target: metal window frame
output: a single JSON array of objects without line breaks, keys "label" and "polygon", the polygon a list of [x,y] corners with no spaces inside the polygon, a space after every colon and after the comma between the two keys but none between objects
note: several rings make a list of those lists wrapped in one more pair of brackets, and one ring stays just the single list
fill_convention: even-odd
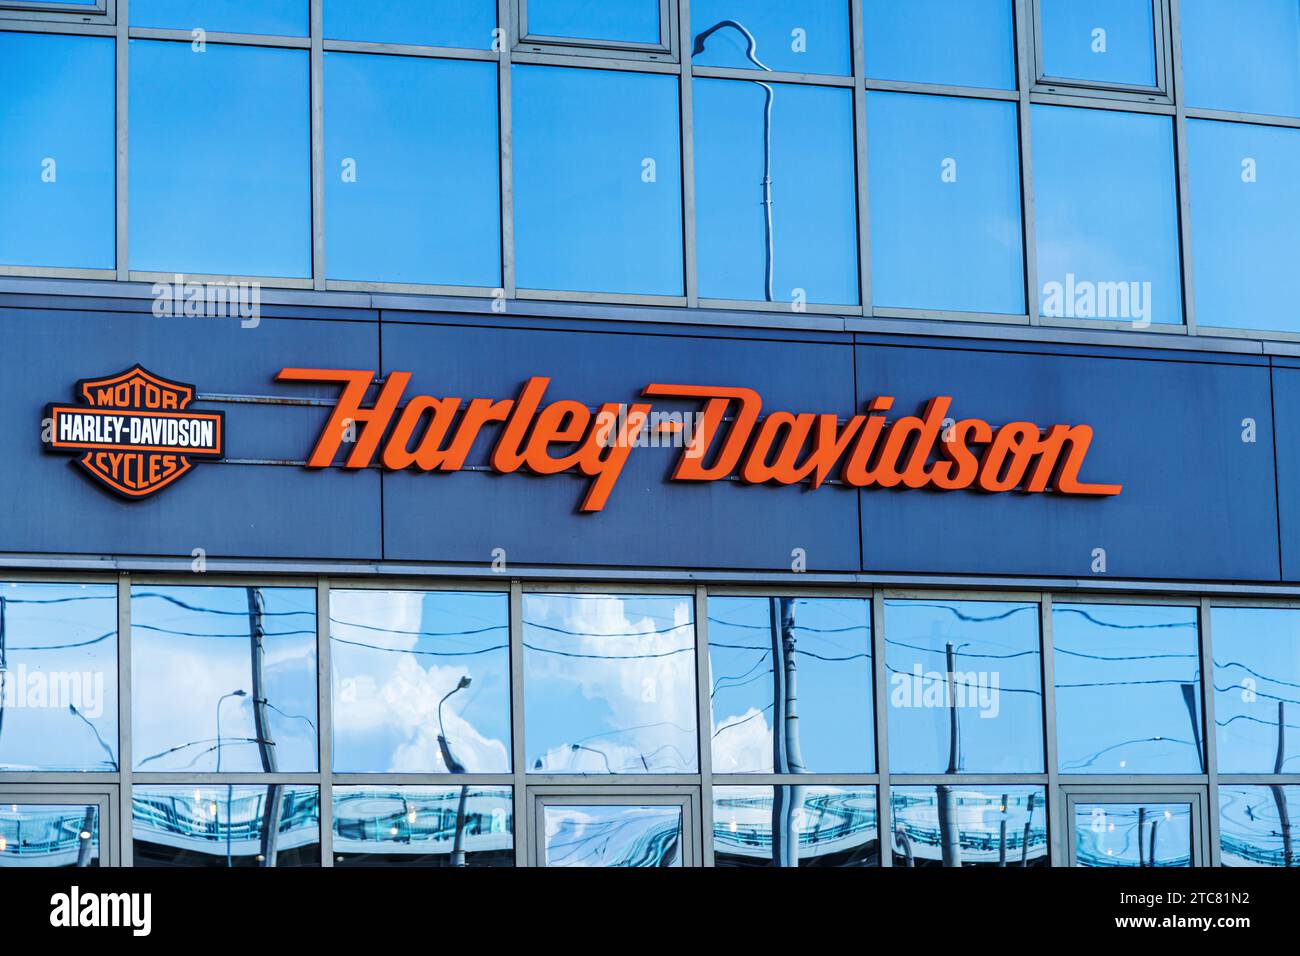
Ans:
[{"label": "metal window frame", "polygon": [[1153,50],[1156,84],[1150,85],[1101,82],[1046,74],[1043,65],[1044,37],[1041,12],[1042,0],[1032,0],[1033,91],[1039,93],[1094,96],[1106,99],[1127,100],[1172,104],[1170,67],[1172,56],[1170,19],[1165,0],[1151,0],[1153,32]]},{"label": "metal window frame", "polygon": [[97,807],[97,836],[98,864],[100,868],[121,866],[118,853],[121,842],[117,835],[119,791],[117,787],[88,784],[74,784],[53,789],[40,784],[11,783],[0,778],[0,804],[16,804],[20,806],[77,805]]},{"label": "metal window frame", "polygon": [[511,36],[513,49],[518,53],[554,53],[567,56],[590,57],[613,57],[631,60],[678,62],[677,7],[678,0],[657,0],[659,8],[660,43],[653,43],[533,34],[528,29],[528,0],[514,0]]},{"label": "metal window frame", "polygon": [[51,0],[0,0],[0,19],[54,23],[111,26],[115,24],[117,12],[116,7],[118,0],[95,0],[93,5],[81,5],[74,7],[67,3],[58,3]]},{"label": "metal window frame", "polygon": [[681,836],[682,868],[702,866],[700,848],[702,830],[700,820],[701,800],[699,786],[661,786],[627,787],[614,790],[610,788],[555,785],[536,785],[528,788],[529,810],[529,827],[534,836],[529,866],[545,867],[545,811],[548,806],[583,806],[676,807],[680,808],[682,827]]},{"label": "metal window frame", "polygon": [[1081,804],[1128,805],[1145,802],[1166,803],[1187,803],[1191,811],[1191,868],[1209,867],[1209,827],[1205,787],[1133,785],[1066,785],[1061,788],[1060,809],[1068,839],[1065,866],[1076,867],[1076,828],[1074,824],[1075,807]]}]

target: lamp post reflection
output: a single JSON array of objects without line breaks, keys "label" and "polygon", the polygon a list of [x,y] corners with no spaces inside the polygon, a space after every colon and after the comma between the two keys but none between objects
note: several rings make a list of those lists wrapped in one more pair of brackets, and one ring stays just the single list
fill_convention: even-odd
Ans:
[{"label": "lamp post reflection", "polygon": [[76,706],[71,703],[68,705],[70,713],[80,719],[91,731],[106,756],[108,766],[115,770],[116,768],[116,756],[92,722],[78,710]]},{"label": "lamp post reflection", "polygon": [[[437,708],[437,714],[439,726],[438,742],[444,763],[451,774],[462,774],[466,772],[465,767],[455,757],[446,738],[442,714],[443,704],[453,695],[471,685],[472,679],[467,675],[463,675],[455,687],[440,699]],[[465,815],[468,790],[468,785],[461,785],[456,815],[451,865],[455,867],[464,867],[466,863],[464,848]]]}]

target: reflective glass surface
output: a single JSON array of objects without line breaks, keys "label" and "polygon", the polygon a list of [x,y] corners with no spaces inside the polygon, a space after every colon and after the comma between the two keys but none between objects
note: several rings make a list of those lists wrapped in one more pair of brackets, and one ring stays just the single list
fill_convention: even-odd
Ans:
[{"label": "reflective glass surface", "polygon": [[537,593],[523,595],[526,753],[530,772],[598,774],[693,773],[698,770],[695,680],[693,600],[687,596],[585,595]]},{"label": "reflective glass surface", "polygon": [[1032,108],[1034,181],[1041,315],[1055,318],[1096,319],[1135,324],[1183,322],[1173,137],[1171,117],[1035,104]]},{"label": "reflective glass surface", "polygon": [[327,269],[333,279],[496,287],[501,278],[497,90],[497,65],[486,62],[325,52],[325,93]]},{"label": "reflective glass surface", "polygon": [[527,33],[532,36],[559,37],[653,44],[660,43],[660,0],[527,0]]},{"label": "reflective glass surface", "polygon": [[1296,831],[1300,823],[1300,786],[1230,786],[1221,784],[1219,789],[1221,865],[1228,867],[1300,867],[1300,834]]},{"label": "reflective glass surface", "polygon": [[595,804],[566,806],[548,805],[543,807],[545,865],[550,867],[683,867],[682,844],[682,812],[680,806]]},{"label": "reflective glass surface", "polygon": [[208,32],[259,34],[291,36],[307,36],[309,31],[309,0],[131,0],[129,8],[130,26],[188,30],[200,28]]},{"label": "reflective glass surface", "polygon": [[928,866],[1003,867],[1047,866],[1049,861],[1045,792],[1043,787],[1009,786],[974,788],[941,785],[936,787],[891,787],[893,866],[920,867]]},{"label": "reflective glass surface", "polygon": [[331,39],[482,49],[490,49],[493,44],[493,32],[497,25],[497,6],[494,0],[324,0],[324,36]]},{"label": "reflective glass surface", "polygon": [[336,786],[333,790],[334,865],[359,867],[380,866],[514,866],[513,811],[510,787],[465,786],[461,787],[396,786]]},{"label": "reflective glass surface", "polygon": [[866,75],[875,79],[1006,89],[1016,88],[1014,14],[1012,0],[908,0],[907,4],[892,0],[863,0]]},{"label": "reflective glass surface", "polygon": [[1192,107],[1300,117],[1300,5],[1293,0],[1235,0],[1231,4],[1218,0],[1180,0],[1183,79],[1187,103]]},{"label": "reflective glass surface", "polygon": [[714,773],[791,773],[814,772],[866,773],[874,771],[874,750],[870,602],[862,599],[815,599],[736,597],[712,597],[708,601],[712,720],[712,761]]},{"label": "reflective glass surface", "polygon": [[783,786],[773,787],[727,787],[713,789],[713,842],[716,867],[858,867],[879,865],[879,841],[876,788]]},{"label": "reflective glass surface", "polygon": [[199,54],[187,43],[132,39],[130,43],[130,152],[129,175],[130,266],[133,270],[246,276],[305,277],[311,274],[309,56],[307,51],[210,44]]},{"label": "reflective glass surface", "polygon": [[870,173],[872,292],[875,306],[883,307],[1023,314],[1025,305],[1017,107],[1012,103],[874,91],[866,94]]},{"label": "reflective glass surface", "polygon": [[13,867],[99,867],[98,805],[0,804],[0,868]]},{"label": "reflective glass surface", "polygon": [[333,767],[338,772],[507,773],[511,771],[508,594],[365,590],[331,590],[331,664],[333,676]]},{"label": "reflective glass surface", "polygon": [[513,153],[517,281],[520,288],[636,294],[682,295],[683,291],[681,184],[678,84],[672,76],[530,65],[512,66]]},{"label": "reflective glass surface", "polygon": [[1041,62],[1044,76],[1107,84],[1155,86],[1157,82],[1153,6],[1150,0],[1089,0],[1085,4],[1074,0],[1040,0]]},{"label": "reflective glass surface", "polygon": [[135,867],[285,867],[320,865],[320,820],[318,787],[296,785],[157,787],[136,785],[133,790],[133,850]]},{"label": "reflective glass surface", "polygon": [[1075,803],[1074,808],[1074,865],[1083,867],[1192,867],[1191,806],[1185,803]]},{"label": "reflective glass surface", "polygon": [[134,768],[143,772],[299,772],[317,770],[316,590],[306,588],[184,587],[132,587],[132,688]]},{"label": "reflective glass surface", "polygon": [[110,38],[0,33],[0,172],[0,265],[44,267],[111,268],[115,266],[115,225],[114,41]]},{"label": "reflective glass surface", "polygon": [[1190,119],[1188,125],[1191,213],[1195,259],[1195,293],[1198,325],[1240,328],[1271,328],[1300,332],[1300,323],[1293,305],[1300,296],[1300,279],[1295,268],[1294,250],[1300,247],[1300,187],[1293,172],[1300,167],[1300,130]]},{"label": "reflective glass surface", "polygon": [[117,617],[116,586],[110,585],[0,583],[0,771],[114,771],[118,770]]},{"label": "reflective glass surface", "polygon": [[693,81],[699,295],[709,298],[852,305],[859,301],[858,255],[852,94],[850,90],[702,78]]},{"label": "reflective glass surface", "polygon": [[851,73],[849,5],[845,0],[691,0],[692,61],[694,65],[802,73],[847,75]]},{"label": "reflective glass surface", "polygon": [[1300,773],[1300,670],[1300,610],[1275,608],[1217,607],[1212,610],[1216,739],[1218,773]]},{"label": "reflective glass surface", "polygon": [[1185,607],[1053,604],[1053,633],[1059,767],[1065,774],[1203,773],[1197,610]]},{"label": "reflective glass surface", "polygon": [[990,602],[886,600],[885,605],[886,669],[889,675],[890,773],[996,773],[1043,772],[1044,765],[1041,663],[1037,604]]}]

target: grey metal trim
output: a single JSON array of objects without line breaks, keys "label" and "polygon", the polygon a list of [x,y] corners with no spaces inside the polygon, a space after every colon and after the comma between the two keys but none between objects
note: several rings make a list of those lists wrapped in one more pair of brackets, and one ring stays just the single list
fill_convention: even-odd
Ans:
[{"label": "grey metal trim", "polygon": [[884,595],[877,590],[871,597],[871,627],[875,732],[875,764],[877,783],[877,817],[880,867],[892,867],[894,837],[891,790],[891,778],[889,766],[888,677],[885,659]]},{"label": "grey metal trim", "polygon": [[[849,88],[855,86],[854,75],[820,74],[769,70],[761,73],[762,82],[766,82]],[[753,82],[761,72],[754,69],[692,65],[691,74],[697,78],[733,79]]]},{"label": "grey metal trim", "polygon": [[[247,282],[262,285],[273,285],[288,289],[296,289],[311,290],[314,284],[312,277],[279,277],[245,276],[192,273],[180,273],[187,281],[200,282]],[[167,283],[173,282],[177,273],[168,273],[131,270],[129,274],[130,281],[154,283],[160,282]]]},{"label": "grey metal trim", "polygon": [[[323,0],[310,0],[309,15],[310,29],[310,98],[309,102],[310,116],[311,250],[313,289],[326,290],[327,268],[325,234],[325,199],[324,112],[323,13]],[[322,795],[322,809],[326,803]]]},{"label": "grey metal trim", "polygon": [[22,276],[75,279],[108,280],[114,279],[117,273],[115,269],[82,268],[70,267],[32,267],[12,265],[0,265],[0,276]]},{"label": "grey metal trim", "polygon": [[1105,803],[1128,804],[1139,802],[1186,802],[1191,806],[1192,856],[1192,867],[1207,867],[1206,838],[1206,820],[1207,812],[1204,789],[1200,788],[1149,786],[1121,786],[1109,787],[1084,785],[1062,787],[1059,805],[1066,820],[1068,843],[1067,866],[1073,866],[1076,852],[1076,832],[1072,820],[1076,803]]},{"label": "grey metal trim", "polygon": [[[1188,118],[1257,125],[1292,128],[1300,128],[1300,117],[1248,113],[1236,111],[1202,108],[1194,108],[1187,106],[1183,111]],[[1182,0],[1172,0],[1179,4]]]},{"label": "grey metal trim", "polygon": [[1046,772],[1049,863],[1050,867],[1062,867],[1067,865],[1062,815],[1053,796],[1059,792],[1060,782],[1055,694],[1054,635],[1051,593],[1044,593],[1039,600],[1040,614],[1039,619],[1044,740],[1044,756]]},{"label": "grey metal trim", "polygon": [[1172,100],[1162,97],[1150,101],[1126,99],[1111,101],[1094,92],[1086,96],[1070,95],[1057,92],[1044,92],[1037,90],[1030,90],[1030,100],[1034,104],[1054,105],[1090,109],[1166,115],[1171,116],[1176,112]]},{"label": "grey metal trim", "polygon": [[93,805],[97,807],[98,827],[97,841],[100,867],[117,867],[121,865],[118,847],[122,844],[118,823],[120,811],[117,787],[99,788],[87,787],[61,788],[57,791],[43,790],[35,786],[17,785],[10,787],[0,781],[0,803],[19,803],[23,805],[63,805],[76,804]]},{"label": "grey metal trim", "polygon": [[0,32],[46,33],[93,36],[115,36],[115,28],[111,20],[79,21],[28,13],[0,9]]},{"label": "grey metal trim", "polygon": [[1165,13],[1163,0],[1152,0],[1153,50],[1156,81],[1155,86],[1115,83],[1102,83],[1080,79],[1045,75],[1043,64],[1043,36],[1040,3],[1032,0],[1032,12],[1033,80],[1036,88],[1077,90],[1079,95],[1119,99],[1141,97],[1149,99],[1168,96],[1170,90],[1168,20]]},{"label": "grey metal trim", "polygon": [[117,0],[119,17],[115,27],[115,279],[119,283],[129,280],[129,167],[128,163],[129,127],[129,0]]},{"label": "grey metal trim", "polygon": [[[687,308],[700,307],[699,292],[697,218],[697,207],[695,187],[695,147],[693,97],[693,67],[681,71],[679,80],[681,157],[682,208],[684,272],[684,287]],[[690,0],[680,0],[680,16],[677,24],[679,49],[690,51],[692,43],[690,20]],[[683,59],[690,61],[689,52]]]},{"label": "grey metal trim", "polygon": [[1201,600],[1198,618],[1199,628],[1200,682],[1202,695],[1203,747],[1203,758],[1208,781],[1207,844],[1209,866],[1221,866],[1218,765],[1217,756],[1217,725],[1215,715],[1215,697],[1211,601],[1207,597]]},{"label": "grey metal trim", "polygon": [[656,60],[664,58],[677,58],[678,41],[674,27],[677,21],[676,0],[659,0],[660,43],[652,43],[572,37],[560,37],[529,33],[526,0],[514,0],[514,28],[511,33],[516,51],[523,46],[531,46],[534,51],[553,51],[564,56],[621,56],[633,60]]},{"label": "grey metal trim", "polygon": [[695,589],[693,610],[696,665],[695,672],[695,689],[697,708],[697,756],[702,797],[700,803],[700,831],[701,845],[698,849],[697,858],[702,866],[710,867],[714,865],[713,828],[713,787],[715,782],[712,765],[712,740],[713,736],[711,666],[708,636],[708,593],[706,587],[700,586]]},{"label": "grey metal trim", "polygon": [[529,823],[533,836],[533,852],[528,865],[544,867],[545,834],[543,814],[547,805],[598,805],[677,806],[681,808],[682,824],[682,849],[683,867],[696,867],[701,865],[700,842],[702,836],[700,822],[701,797],[698,787],[661,787],[651,786],[629,789],[623,793],[605,788],[552,786],[530,788],[529,795],[530,806]]},{"label": "grey metal trim", "polygon": [[[492,50],[361,41],[325,38],[321,36],[323,51],[449,59],[493,61],[500,59],[500,54]],[[314,31],[313,37],[320,36],[322,31]]]},{"label": "grey metal trim", "polygon": [[[296,36],[281,36],[257,34],[247,34],[212,31],[205,31],[205,42],[212,44],[222,44],[287,48],[310,49],[311,39],[308,35]],[[191,42],[195,39],[190,29],[169,29],[163,28],[129,27],[129,39],[140,39]],[[194,24],[192,30],[203,29],[202,24]]]},{"label": "grey metal trim", "polygon": [[952,85],[876,79],[867,76],[862,79],[862,85],[869,91],[894,92],[904,92],[929,95],[976,99],[1011,101],[1018,101],[1020,97],[1019,89],[1004,89],[988,87],[969,87]]},{"label": "grey metal trim", "polygon": [[1033,71],[1033,43],[1030,36],[1029,13],[1025,5],[1033,0],[1016,0],[1014,10],[1016,38],[1017,120],[1021,185],[1021,211],[1026,320],[1030,326],[1039,326],[1041,312],[1033,167],[1032,114],[1030,92],[1035,75]]},{"label": "grey metal trim", "polygon": [[523,623],[522,590],[518,579],[513,579],[510,585],[509,610],[509,628],[511,689],[511,732],[515,866],[529,866],[530,851],[533,841],[527,791],[528,780],[526,770],[527,753],[524,722],[525,706],[525,679],[523,663]]},{"label": "grey metal trim", "polygon": [[333,677],[331,657],[331,621],[330,578],[322,577],[316,581],[317,722],[319,786],[319,826],[321,862],[322,867],[334,867],[333,843],[333,764],[332,755],[333,733]]},{"label": "grey metal trim", "polygon": [[626,59],[608,55],[618,51],[604,51],[600,54],[584,53],[541,52],[537,50],[527,50],[517,47],[511,51],[511,59],[514,63],[568,67],[668,74],[677,75],[681,66],[666,59],[637,59],[629,55]]},{"label": "grey metal trim", "polygon": [[1179,210],[1180,272],[1182,280],[1183,319],[1189,334],[1196,335],[1197,323],[1196,301],[1194,292],[1193,243],[1190,191],[1190,165],[1183,78],[1181,64],[1180,0],[1171,0],[1170,26],[1173,53],[1171,67],[1175,100],[1174,137],[1176,170],[1174,183]]},{"label": "grey metal trim", "polygon": [[855,190],[857,209],[857,224],[859,307],[854,312],[866,316],[872,313],[873,308],[871,242],[870,220],[871,216],[869,182],[869,140],[866,114],[867,96],[865,86],[865,43],[863,17],[861,3],[850,3],[851,58],[853,89],[853,111]]},{"label": "grey metal trim", "polygon": [[117,855],[123,866],[133,866],[133,846],[132,787],[134,762],[133,751],[133,698],[130,581],[130,576],[124,573],[118,576],[117,587],[118,669],[118,773],[120,799],[119,804],[120,819]]}]

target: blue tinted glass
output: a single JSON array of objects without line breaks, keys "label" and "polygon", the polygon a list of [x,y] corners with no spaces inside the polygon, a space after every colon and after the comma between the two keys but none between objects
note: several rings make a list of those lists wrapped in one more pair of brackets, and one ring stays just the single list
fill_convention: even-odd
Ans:
[{"label": "blue tinted glass", "polygon": [[1140,328],[1150,323],[1182,323],[1182,302],[1172,121],[1169,117],[1099,110],[1038,105],[1032,106],[1035,209],[1040,290],[1040,315],[1057,318],[1098,319],[1130,323]]},{"label": "blue tinted glass", "polygon": [[1151,0],[1089,0],[1085,4],[1074,0],[1040,0],[1041,31],[1043,76],[1108,84],[1153,86],[1157,84],[1153,8]]},{"label": "blue tinted glass", "polygon": [[1057,604],[1053,606],[1053,632],[1059,766],[1062,774],[1203,773],[1197,610],[1179,607]]},{"label": "blue tinted glass", "polygon": [[199,28],[211,32],[306,36],[309,31],[309,0],[131,0],[129,18],[130,26],[188,30]]},{"label": "blue tinted glass", "polygon": [[0,583],[0,771],[116,771],[118,734],[117,659],[117,589],[110,585]]},{"label": "blue tinted glass", "polygon": [[872,243],[872,294],[875,306],[991,313],[1023,313],[1025,308],[1017,111],[1012,103],[872,91],[867,99]]},{"label": "blue tinted glass", "polygon": [[[849,305],[859,302],[852,93],[848,90],[697,78],[694,83],[694,116],[697,228],[700,295],[707,298],[810,302]],[[767,137],[769,99],[771,104],[770,146]]]},{"label": "blue tinted glass", "polygon": [[307,588],[181,587],[136,586],[132,590],[132,690],[134,767],[140,772],[308,772],[317,769],[315,591]]},{"label": "blue tinted glass", "polygon": [[1083,867],[1192,867],[1191,806],[1185,803],[1076,803],[1074,807],[1074,865]]},{"label": "blue tinted glass", "polygon": [[697,766],[693,601],[688,597],[664,596],[528,594],[524,597],[525,728],[529,771],[594,774],[695,773]]},{"label": "blue tinted glass", "polygon": [[1240,328],[1271,328],[1300,331],[1292,310],[1281,305],[1300,298],[1300,279],[1295,266],[1295,250],[1300,247],[1300,186],[1293,172],[1300,167],[1300,131],[1289,129],[1189,119],[1188,134],[1197,321],[1198,325]]},{"label": "blue tinted glass", "polygon": [[521,288],[600,292],[682,295],[683,283],[680,142],[677,80],[671,76],[525,65],[513,67],[513,154],[517,283]]},{"label": "blue tinted glass", "polygon": [[150,867],[299,867],[320,865],[320,812],[318,787],[296,785],[159,787],[135,785],[132,798],[134,866]]},{"label": "blue tinted glass", "polygon": [[873,699],[869,601],[852,599],[738,598],[711,598],[709,602],[713,768],[716,773],[830,772],[867,773],[874,769]]},{"label": "blue tinted glass", "polygon": [[512,789],[474,785],[451,787],[369,785],[333,787],[334,865],[358,867],[381,866],[489,867],[514,865]]},{"label": "blue tinted glass", "polygon": [[714,787],[713,792],[713,842],[716,867],[858,867],[879,865],[878,816],[875,788],[782,786],[774,787]]},{"label": "blue tinted glass", "polygon": [[1300,117],[1300,5],[1293,0],[1235,0],[1231,4],[1218,0],[1181,0],[1181,23],[1183,78],[1188,106]]},{"label": "blue tinted glass", "polygon": [[0,805],[0,868],[21,867],[95,868],[100,866],[99,850],[98,805],[11,804]]},{"label": "blue tinted glass", "polygon": [[495,0],[324,0],[324,35],[332,39],[484,49],[492,48],[497,21]]},{"label": "blue tinted glass", "polygon": [[325,53],[326,216],[327,268],[333,279],[496,287],[500,282],[500,242],[497,69],[493,63],[329,52]]},{"label": "blue tinted glass", "polygon": [[661,38],[660,0],[527,0],[527,33],[532,36],[559,37],[658,44]]},{"label": "blue tinted glass", "polygon": [[342,772],[507,773],[511,769],[508,599],[506,594],[367,590],[331,591],[331,665],[333,673],[334,770]]},{"label": "blue tinted glass", "polygon": [[545,805],[544,810],[544,866],[552,867],[682,867],[682,811],[680,806],[592,805]]},{"label": "blue tinted glass", "polygon": [[1009,786],[973,788],[942,785],[935,787],[895,786],[891,788],[893,865],[899,867],[1012,867],[1045,866],[1049,865],[1045,791],[1043,787]]},{"label": "blue tinted glass", "polygon": [[1226,786],[1219,787],[1221,865],[1228,867],[1262,866],[1279,867],[1300,867],[1300,834],[1296,831],[1300,822],[1300,786]]},{"label": "blue tinted glass", "polygon": [[130,40],[130,159],[129,169],[130,263],[132,270],[229,275],[305,277],[311,274],[309,60],[307,51],[209,44],[203,53],[194,52],[188,43]]},{"label": "blue tinted glass", "polygon": [[692,59],[696,65],[806,73],[849,75],[852,71],[850,51],[849,4],[844,0],[693,0],[691,5]]},{"label": "blue tinted glass", "polygon": [[1300,771],[1300,690],[1300,610],[1233,607],[1212,609],[1217,760],[1219,773],[1295,773]]},{"label": "blue tinted glass", "polygon": [[0,142],[0,264],[45,267],[110,268],[115,267],[115,227],[114,43],[113,39],[0,32]]},{"label": "blue tinted glass", "polygon": [[1009,0],[910,0],[906,4],[893,0],[863,0],[866,75],[875,79],[1008,89],[1016,88],[1013,2]]}]

